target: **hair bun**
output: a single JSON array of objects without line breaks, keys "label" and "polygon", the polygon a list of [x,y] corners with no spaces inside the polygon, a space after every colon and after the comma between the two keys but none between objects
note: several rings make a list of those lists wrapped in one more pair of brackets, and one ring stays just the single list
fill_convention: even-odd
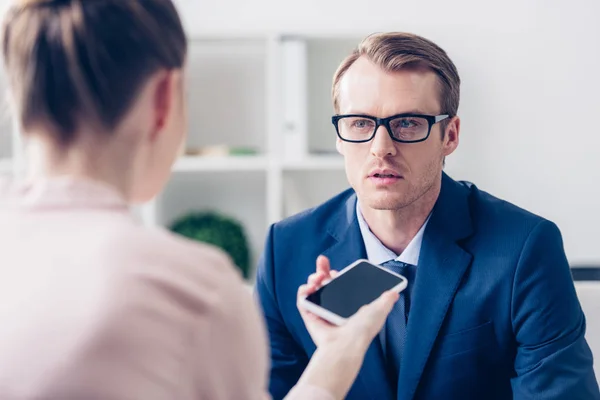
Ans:
[{"label": "hair bun", "polygon": [[48,5],[57,5],[66,4],[71,2],[71,0],[15,0],[15,2],[14,2],[16,6],[25,7],[31,6]]},{"label": "hair bun", "polygon": [[15,3],[19,6],[27,6],[38,5],[48,3],[50,3],[54,0],[16,0]]}]

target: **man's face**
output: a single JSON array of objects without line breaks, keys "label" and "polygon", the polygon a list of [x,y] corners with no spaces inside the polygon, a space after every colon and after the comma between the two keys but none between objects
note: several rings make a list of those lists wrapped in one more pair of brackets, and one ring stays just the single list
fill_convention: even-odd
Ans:
[{"label": "man's face", "polygon": [[[344,156],[347,179],[356,192],[362,206],[380,210],[399,210],[416,202],[426,193],[435,187],[441,178],[444,157],[452,153],[458,145],[459,119],[455,118],[450,121],[442,140],[441,122],[432,126],[430,135],[427,140],[415,143],[400,143],[392,140],[385,126],[380,126],[372,140],[365,143],[349,143],[337,138],[337,149]],[[426,69],[409,69],[396,72],[386,72],[362,56],[346,71],[339,84],[339,114],[364,114],[381,118],[404,113],[413,113],[437,116],[442,113],[439,100],[439,82],[436,73]]]}]

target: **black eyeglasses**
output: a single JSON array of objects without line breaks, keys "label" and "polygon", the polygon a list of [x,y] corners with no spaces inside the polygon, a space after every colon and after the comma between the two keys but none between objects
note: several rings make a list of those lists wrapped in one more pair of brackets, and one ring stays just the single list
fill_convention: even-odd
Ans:
[{"label": "black eyeglasses", "polygon": [[384,118],[379,118],[367,115],[355,114],[349,114],[345,115],[336,115],[332,117],[332,122],[336,129],[337,135],[341,140],[354,143],[360,143],[367,142],[373,139],[377,130],[381,125],[385,126],[392,140],[404,143],[413,143],[425,141],[429,136],[433,125],[450,117],[448,114],[438,115],[437,116],[417,114],[400,114]]}]

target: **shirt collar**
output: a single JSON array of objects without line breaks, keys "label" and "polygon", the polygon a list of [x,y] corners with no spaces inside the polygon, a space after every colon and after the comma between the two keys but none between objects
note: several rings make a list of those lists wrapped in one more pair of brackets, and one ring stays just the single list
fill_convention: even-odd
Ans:
[{"label": "shirt collar", "polygon": [[390,260],[394,259],[398,261],[417,266],[419,258],[424,232],[430,217],[428,217],[418,232],[402,253],[398,255],[388,248],[373,234],[364,218],[360,209],[359,201],[357,199],[356,206],[356,213],[360,229],[363,239],[368,260],[372,263],[378,265]]}]

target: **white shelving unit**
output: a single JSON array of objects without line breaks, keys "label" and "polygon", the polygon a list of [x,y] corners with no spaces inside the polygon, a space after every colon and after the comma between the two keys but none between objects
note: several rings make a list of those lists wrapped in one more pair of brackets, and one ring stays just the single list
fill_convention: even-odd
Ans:
[{"label": "white shelving unit", "polygon": [[7,158],[5,159],[0,159],[0,176],[5,175],[9,175],[13,173],[13,164],[12,159]]},{"label": "white shelving unit", "polygon": [[284,161],[283,165],[283,169],[287,171],[315,171],[322,170],[327,171],[344,169],[343,158],[338,155],[317,155],[315,156],[308,156],[299,160]]},{"label": "white shelving unit", "polygon": [[272,223],[320,203],[348,187],[342,158],[335,150],[335,132],[330,121],[333,110],[330,97],[330,87],[334,73],[342,59],[356,46],[362,35],[337,36],[301,35],[288,36],[284,33],[274,34],[195,38],[191,40],[189,63],[189,128],[188,147],[192,149],[202,146],[226,146],[251,148],[256,154],[239,156],[183,156],[174,166],[171,181],[159,197],[145,206],[142,215],[146,223],[168,227],[175,219],[191,211],[216,210],[239,220],[247,230],[255,264],[261,252],[268,226]]},{"label": "white shelving unit", "polygon": [[[245,228],[251,245],[254,265],[260,256],[269,224],[316,205],[348,187],[342,158],[335,150],[335,131],[330,121],[333,110],[330,97],[330,87],[334,73],[339,64],[364,35],[335,36],[301,35],[289,36],[284,32],[232,36],[207,35],[190,39],[187,87],[189,124],[186,152],[173,166],[173,175],[162,193],[149,203],[133,210],[146,224],[168,227],[177,219],[189,212],[215,210],[240,221]],[[16,130],[12,128],[13,138],[0,142],[4,149],[15,147],[15,151],[0,150],[0,171],[10,171],[13,163],[10,158],[19,148]],[[191,155],[212,146],[246,149],[246,155],[199,156]]]},{"label": "white shelving unit", "polygon": [[173,173],[194,172],[203,172],[226,171],[234,172],[247,171],[266,171],[269,159],[264,156],[229,156],[225,157],[191,156],[185,156],[178,159],[173,167]]}]

